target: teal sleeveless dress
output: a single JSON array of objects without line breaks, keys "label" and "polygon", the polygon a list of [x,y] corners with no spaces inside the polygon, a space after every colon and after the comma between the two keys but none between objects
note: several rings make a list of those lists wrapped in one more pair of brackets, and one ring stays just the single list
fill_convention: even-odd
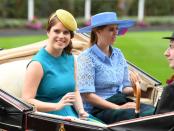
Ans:
[{"label": "teal sleeveless dress", "polygon": [[[66,93],[75,91],[75,87],[74,70],[74,59],[73,55],[66,54],[64,51],[61,56],[57,57],[55,57],[48,53],[45,49],[46,48],[42,48],[32,59],[32,61],[39,61],[42,66],[44,73],[43,77],[39,85],[36,96],[36,99],[41,101],[55,103],[59,102],[60,100]],[[69,116],[78,117],[77,113],[76,112],[72,106],[66,106],[60,110],[52,111],[47,113],[54,114],[64,116]]]}]

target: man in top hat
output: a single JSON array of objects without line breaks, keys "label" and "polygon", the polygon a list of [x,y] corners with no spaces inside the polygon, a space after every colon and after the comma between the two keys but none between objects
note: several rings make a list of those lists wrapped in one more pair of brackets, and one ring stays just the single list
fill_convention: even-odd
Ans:
[{"label": "man in top hat", "polygon": [[[172,101],[174,97],[174,75],[172,75],[172,77],[168,80],[167,81],[167,85],[164,89],[162,93],[161,98],[158,103],[157,106],[156,111],[157,115],[159,113],[163,113],[167,112],[174,111],[174,101]],[[173,69],[174,69],[174,31],[171,36],[167,37],[163,37],[163,39],[167,39],[171,41],[169,41],[169,46],[164,53],[164,54],[166,57],[169,63],[169,67]]]}]

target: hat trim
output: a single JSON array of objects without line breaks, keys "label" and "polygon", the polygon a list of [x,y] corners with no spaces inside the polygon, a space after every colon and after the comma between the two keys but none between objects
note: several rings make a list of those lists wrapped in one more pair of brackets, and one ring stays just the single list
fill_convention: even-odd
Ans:
[{"label": "hat trim", "polygon": [[[59,10],[55,10],[57,11],[50,17],[49,22],[55,17],[59,18],[58,19],[67,29],[71,31],[75,31],[77,28],[77,23],[74,17],[71,13],[67,11],[62,9],[57,9]],[[67,23],[67,21],[69,20],[65,19],[65,14],[66,12],[66,16],[70,18],[68,18],[71,22],[71,24]]]},{"label": "hat trim", "polygon": [[[81,33],[90,32],[93,28],[105,25],[117,24],[116,25],[118,24],[118,28],[127,28],[132,27],[135,23],[135,21],[131,20],[116,20],[114,21],[109,22],[105,23],[102,23],[94,25],[87,26],[77,30],[77,32]],[[123,25],[126,24],[128,25]]]},{"label": "hat trim", "polygon": [[174,39],[174,37],[163,37],[163,39]]}]

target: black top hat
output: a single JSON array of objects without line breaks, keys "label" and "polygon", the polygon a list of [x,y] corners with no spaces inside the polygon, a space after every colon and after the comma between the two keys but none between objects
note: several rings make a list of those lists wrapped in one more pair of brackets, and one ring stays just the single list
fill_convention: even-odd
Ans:
[{"label": "black top hat", "polygon": [[170,36],[172,37],[163,37],[163,39],[167,39],[174,40],[174,31],[172,35]]}]

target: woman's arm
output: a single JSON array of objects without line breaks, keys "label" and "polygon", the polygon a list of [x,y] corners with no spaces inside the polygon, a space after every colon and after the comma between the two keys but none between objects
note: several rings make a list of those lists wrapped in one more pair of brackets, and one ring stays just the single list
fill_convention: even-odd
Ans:
[{"label": "woman's arm", "polygon": [[75,99],[74,106],[80,118],[83,119],[87,118],[89,115],[84,109],[83,104],[79,91],[78,91],[76,87],[75,96],[76,98]]},{"label": "woman's arm", "polygon": [[[76,97],[74,104],[74,106],[76,110],[79,115],[80,118],[85,118],[89,115],[85,112],[83,105],[82,99],[79,91],[77,87],[77,83],[76,85],[75,92],[75,99]],[[76,81],[77,67],[76,61],[75,59],[74,65],[74,69],[75,83]]]},{"label": "woman's arm", "polygon": [[129,95],[133,95],[133,88],[131,87],[126,87],[124,88],[123,89],[123,93]]},{"label": "woman's arm", "polygon": [[99,96],[94,93],[83,93],[82,95],[85,99],[87,101],[93,105],[94,106],[104,109],[120,109],[120,106],[110,102],[104,99],[103,99]]},{"label": "woman's arm", "polygon": [[135,106],[136,106],[134,102],[129,102],[122,105],[119,105],[115,104],[103,99],[99,96],[94,93],[85,93],[81,95],[85,98],[85,100],[89,102],[94,106],[104,109],[122,109],[135,108]]},{"label": "woman's arm", "polygon": [[130,78],[131,76],[131,72],[129,72],[128,67],[128,65],[124,57],[124,63],[123,67],[124,65],[124,70],[123,83],[123,87],[124,87],[122,91],[123,93],[129,95],[133,95],[133,91],[134,93],[132,85]]}]

